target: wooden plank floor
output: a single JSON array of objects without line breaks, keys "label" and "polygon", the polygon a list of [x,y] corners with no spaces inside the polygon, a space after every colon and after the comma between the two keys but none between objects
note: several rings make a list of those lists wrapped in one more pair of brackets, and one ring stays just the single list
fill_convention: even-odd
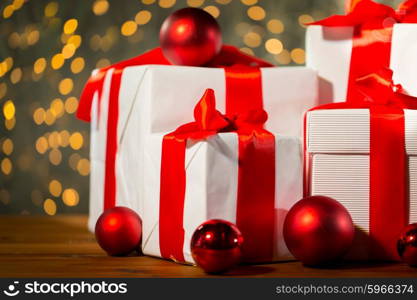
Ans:
[{"label": "wooden plank floor", "polygon": [[[87,231],[87,216],[76,215],[47,217],[43,216],[0,216],[0,277],[205,277],[209,276],[197,267],[181,265],[160,259],[142,256],[118,257],[107,257],[95,242],[94,235]],[[417,269],[401,264],[382,263],[378,264],[345,264],[333,269],[329,268],[317,269],[303,267],[299,262],[289,262],[287,263],[270,264],[251,266],[241,266],[222,276],[231,277],[417,277]]]}]

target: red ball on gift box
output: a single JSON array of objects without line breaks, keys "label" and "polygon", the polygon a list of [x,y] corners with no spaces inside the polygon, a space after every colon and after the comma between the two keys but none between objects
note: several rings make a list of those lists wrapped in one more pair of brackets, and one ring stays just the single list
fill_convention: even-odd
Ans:
[{"label": "red ball on gift box", "polygon": [[397,242],[397,246],[398,252],[402,260],[406,263],[411,266],[417,267],[417,223],[413,223],[405,227],[403,231],[400,236],[399,240]]},{"label": "red ball on gift box", "polygon": [[287,247],[296,259],[300,260],[303,264],[311,266],[319,266],[333,262],[342,257],[349,249],[352,244],[355,232],[353,223],[350,215],[343,205],[331,198],[323,196],[311,196],[298,201],[289,211],[284,222],[284,237]]},{"label": "red ball on gift box", "polygon": [[107,252],[109,255],[118,256],[126,255],[135,250],[139,250],[141,240],[142,232],[141,220],[138,214],[134,211],[126,207],[114,207],[103,212],[96,222],[95,231],[96,240],[103,250]]},{"label": "red ball on gift box", "polygon": [[207,63],[219,53],[222,45],[222,40],[219,26],[215,19],[208,13],[202,9],[194,8],[185,8],[176,11],[167,18],[162,25],[160,32],[160,43],[164,56],[172,63],[178,65],[201,66]]},{"label": "red ball on gift box", "polygon": [[215,220],[210,220],[200,225],[193,234],[191,242],[191,250],[192,256],[198,266],[208,273],[219,273],[229,270],[240,262],[242,254],[241,250],[243,242],[243,238],[241,233],[235,225],[227,221],[213,219]]}]

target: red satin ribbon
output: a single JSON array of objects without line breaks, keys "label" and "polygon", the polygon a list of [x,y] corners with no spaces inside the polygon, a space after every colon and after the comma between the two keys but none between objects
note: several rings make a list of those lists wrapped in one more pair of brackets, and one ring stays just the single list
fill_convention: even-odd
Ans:
[{"label": "red satin ribbon", "polygon": [[370,205],[370,222],[371,258],[385,260],[399,260],[396,248],[396,241],[400,232],[408,222],[408,169],[405,149],[404,109],[417,109],[417,99],[413,97],[403,94],[400,86],[394,86],[392,82],[392,71],[386,69],[361,78],[356,81],[356,89],[362,98],[342,103],[333,103],[317,107],[311,110],[324,109],[353,109],[362,108],[370,110],[370,189],[369,193]]},{"label": "red satin ribbon", "polygon": [[354,26],[353,44],[351,58],[347,97],[351,102],[358,98],[359,102],[362,96],[357,93],[355,79],[371,73],[382,68],[388,68],[390,64],[390,55],[393,24],[398,23],[413,23],[417,22],[417,0],[409,0],[402,3],[399,7],[397,11],[388,6],[368,0],[356,1],[351,11],[346,15],[336,15],[310,24],[321,25],[329,27],[350,26]]},{"label": "red satin ribbon", "polygon": [[[105,165],[104,202],[104,209],[114,207],[116,202],[116,185],[115,164],[117,152],[117,126],[119,115],[118,111],[119,103],[119,94],[122,75],[124,68],[132,66],[147,65],[153,64],[160,65],[170,65],[170,63],[163,55],[161,48],[156,48],[141,55],[99,70],[96,74],[91,77],[86,84],[82,93],[77,113],[78,118],[87,122],[91,121],[91,108],[94,95],[97,94],[98,98],[98,119],[100,116],[100,111],[102,91],[106,74],[110,69],[114,69],[113,75],[111,79],[107,128],[106,158]],[[271,67],[270,63],[243,53],[233,46],[224,45],[219,54],[206,67],[219,67],[231,69],[236,68],[241,68],[242,66]],[[259,86],[255,83],[257,89]],[[254,84],[253,82],[247,83]]]},{"label": "red satin ribbon", "polygon": [[[161,183],[160,192],[160,212],[159,231],[161,256],[178,261],[184,261],[183,250],[184,239],[183,220],[184,199],[186,182],[185,163],[185,155],[187,139],[203,140],[220,132],[237,132],[239,139],[239,173],[237,203],[236,222],[245,238],[243,249],[244,261],[270,261],[273,255],[275,168],[275,138],[271,133],[262,128],[267,118],[266,112],[261,108],[243,111],[235,114],[229,113],[227,117],[216,110],[213,90],[208,89],[194,110],[195,122],[183,125],[173,132],[164,136],[162,147]],[[252,99],[256,102],[262,99]],[[242,85],[239,80],[238,86]]]}]

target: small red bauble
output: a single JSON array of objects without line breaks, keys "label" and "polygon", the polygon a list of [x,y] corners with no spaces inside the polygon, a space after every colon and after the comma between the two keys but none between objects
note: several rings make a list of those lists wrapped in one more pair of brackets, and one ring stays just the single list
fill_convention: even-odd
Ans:
[{"label": "small red bauble", "polygon": [[241,251],[243,240],[242,234],[234,224],[223,220],[209,220],[198,227],[193,234],[191,242],[191,251],[193,258],[197,264],[199,266],[208,273],[219,273],[229,270],[240,262],[242,254]]},{"label": "small red bauble", "polygon": [[402,260],[406,263],[411,266],[417,267],[417,223],[413,223],[405,227],[397,243],[398,252]]},{"label": "small red bauble", "polygon": [[355,233],[354,226],[350,215],[343,205],[331,198],[323,196],[311,196],[298,201],[289,211],[284,222],[283,232],[285,241],[288,248],[295,258],[299,260],[304,264],[310,266],[318,266],[333,262],[342,257],[349,249],[352,244]]},{"label": "small red bauble", "polygon": [[185,8],[176,11],[167,18],[162,25],[160,32],[160,43],[164,56],[172,63],[176,65],[201,66],[207,63],[219,53],[222,45],[222,41],[220,29],[218,23],[210,14],[203,10],[196,8]]},{"label": "small red bauble", "polygon": [[109,255],[116,256],[126,255],[135,250],[139,250],[141,240],[142,232],[141,219],[135,211],[125,207],[114,207],[103,212],[96,222],[95,231],[96,240],[103,250],[107,252]]}]

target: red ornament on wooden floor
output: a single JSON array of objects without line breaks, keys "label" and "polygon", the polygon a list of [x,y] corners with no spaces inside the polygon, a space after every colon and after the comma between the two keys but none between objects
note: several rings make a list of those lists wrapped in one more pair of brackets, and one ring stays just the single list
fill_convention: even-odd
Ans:
[{"label": "red ornament on wooden floor", "polygon": [[298,201],[289,211],[284,222],[284,238],[288,248],[295,258],[299,260],[304,264],[310,266],[319,266],[333,262],[343,257],[349,249],[352,244],[355,232],[353,223],[350,215],[343,205],[331,198],[323,196],[311,196]]},{"label": "red ornament on wooden floor", "polygon": [[199,267],[200,266],[206,273],[218,273],[230,270],[240,262],[242,253],[241,250],[243,239],[242,235],[238,228],[232,223],[222,220],[209,220],[198,227],[193,234],[191,242],[191,251],[193,258]]},{"label": "red ornament on wooden floor", "polygon": [[219,53],[222,45],[222,40],[220,28],[216,20],[208,13],[202,9],[194,8],[186,8],[176,11],[167,18],[162,25],[160,32],[160,43],[164,56],[172,63],[176,65],[201,66],[207,63]]},{"label": "red ornament on wooden floor", "polygon": [[126,255],[135,250],[140,250],[140,245],[142,233],[142,229],[141,220],[138,214],[134,211],[125,207],[114,207],[103,212],[96,222],[95,231],[96,240],[102,249],[112,256],[119,256]]},{"label": "red ornament on wooden floor", "polygon": [[405,227],[398,240],[397,245],[398,252],[402,260],[410,266],[417,267],[417,223],[413,223]]}]

